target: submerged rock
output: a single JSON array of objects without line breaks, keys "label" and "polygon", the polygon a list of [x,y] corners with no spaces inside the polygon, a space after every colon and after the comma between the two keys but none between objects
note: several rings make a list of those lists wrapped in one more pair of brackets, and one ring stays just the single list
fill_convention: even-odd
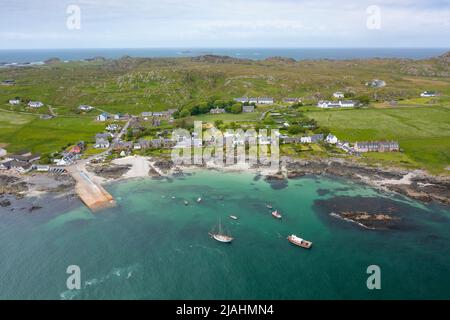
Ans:
[{"label": "submerged rock", "polygon": [[411,218],[410,214],[406,214],[407,210],[402,205],[391,199],[384,199],[377,197],[363,197],[339,196],[328,199],[319,199],[314,202],[314,205],[323,218],[330,222],[342,220],[345,223],[352,223],[364,229],[379,230],[404,229],[412,228],[416,227]]},{"label": "submerged rock", "polygon": [[40,206],[33,205],[33,206],[28,209],[28,210],[30,213],[37,210],[42,209],[42,207]]},{"label": "submerged rock", "polygon": [[163,170],[169,170],[174,167],[174,165],[173,161],[169,160],[159,160],[155,162],[154,165],[155,166],[160,169]]},{"label": "submerged rock", "polygon": [[7,207],[11,205],[11,202],[7,199],[0,201],[0,206],[3,207]]}]

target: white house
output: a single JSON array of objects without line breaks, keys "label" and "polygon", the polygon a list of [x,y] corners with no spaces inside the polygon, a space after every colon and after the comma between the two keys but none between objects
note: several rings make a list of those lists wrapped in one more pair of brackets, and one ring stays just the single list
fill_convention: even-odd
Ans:
[{"label": "white house", "polygon": [[352,100],[341,100],[337,102],[329,101],[324,101],[322,100],[318,102],[317,107],[322,108],[332,108],[351,107],[355,107],[356,105],[356,103]]},{"label": "white house", "polygon": [[95,143],[94,148],[99,149],[106,149],[110,147],[110,143],[107,139],[101,138],[97,138]]},{"label": "white house", "polygon": [[274,99],[270,97],[259,97],[257,103],[260,104],[272,104],[274,103]]},{"label": "white house", "polygon": [[434,97],[438,94],[434,91],[425,91],[419,95],[422,97]]},{"label": "white house", "polygon": [[0,164],[0,170],[9,170],[10,168],[10,162],[12,161],[8,160],[4,160],[6,161],[1,161]]},{"label": "white house", "polygon": [[322,100],[318,102],[317,107],[322,108],[340,108],[341,106],[339,102],[325,101]]},{"label": "white house", "polygon": [[341,100],[343,101],[339,101],[339,103],[341,106],[342,107],[355,107],[356,104],[355,103],[353,100]]},{"label": "white house", "polygon": [[92,110],[95,108],[89,105],[81,105],[77,108],[82,111],[87,111],[87,112]]},{"label": "white house", "polygon": [[311,137],[309,136],[304,136],[306,137],[301,137],[300,140],[301,143],[311,143],[312,141],[311,142]]},{"label": "white house", "polygon": [[32,164],[18,161],[13,161],[12,165],[10,166],[18,172],[22,174],[26,173],[32,170],[33,168]]},{"label": "white house", "polygon": [[245,106],[245,104],[242,108],[242,112],[245,113],[249,113],[254,112],[254,108],[255,109],[253,105],[251,105]]},{"label": "white house", "polygon": [[98,120],[96,121],[100,121],[102,122],[107,121],[110,117],[107,113],[103,113],[99,115],[98,115],[96,119]]},{"label": "white house", "polygon": [[9,99],[9,104],[12,105],[19,105],[21,101],[18,99],[11,99],[10,101]]},{"label": "white house", "polygon": [[333,93],[333,97],[334,97],[339,99],[344,98],[344,93],[343,93],[339,91]]},{"label": "white house", "polygon": [[35,165],[34,164],[33,169],[39,172],[48,172],[50,170],[50,166],[48,165]]},{"label": "white house", "polygon": [[374,80],[366,82],[366,85],[370,87],[377,88],[385,87],[386,86],[386,82],[382,80],[376,79],[374,79]]},{"label": "white house", "polygon": [[338,138],[330,133],[326,138],[326,142],[332,144],[336,144],[338,142]]},{"label": "white house", "polygon": [[38,101],[30,101],[28,104],[29,107],[32,108],[39,108],[45,105],[42,102]]},{"label": "white house", "polygon": [[109,124],[106,128],[107,131],[116,131],[120,129],[120,126],[117,124]]},{"label": "white house", "polygon": [[285,98],[284,97],[283,102],[287,103],[292,104],[296,103],[301,102],[301,99],[297,98],[291,98],[287,97],[289,98]]},{"label": "white house", "polygon": [[244,103],[249,101],[250,100],[246,97],[243,97],[239,98],[234,98],[234,101],[237,102]]},{"label": "white house", "polygon": [[249,104],[258,104],[258,98],[249,98],[248,101]]},{"label": "white house", "polygon": [[216,107],[216,108],[211,109],[210,112],[212,114],[222,114],[226,112],[225,109]]},{"label": "white house", "polygon": [[153,116],[156,117],[165,117],[169,115],[170,114],[166,111],[162,111],[158,112],[153,112]]},{"label": "white house", "polygon": [[64,158],[60,159],[55,159],[54,162],[57,166],[67,166],[71,164],[71,163],[67,158]]}]

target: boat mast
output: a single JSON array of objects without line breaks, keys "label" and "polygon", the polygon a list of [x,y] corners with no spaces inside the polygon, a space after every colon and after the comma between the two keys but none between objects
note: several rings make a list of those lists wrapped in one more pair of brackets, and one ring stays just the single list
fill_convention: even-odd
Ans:
[{"label": "boat mast", "polygon": [[222,229],[221,222],[219,219],[219,226],[218,224],[219,229],[218,232],[221,236],[222,234]]}]

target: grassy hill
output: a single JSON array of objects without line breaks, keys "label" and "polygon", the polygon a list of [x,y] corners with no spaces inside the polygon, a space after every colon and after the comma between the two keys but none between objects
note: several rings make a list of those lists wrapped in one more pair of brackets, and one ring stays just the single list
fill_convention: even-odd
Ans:
[{"label": "grassy hill", "polygon": [[[185,58],[149,59],[125,58],[114,60],[84,62],[56,63],[47,66],[10,69],[0,69],[0,79],[15,79],[18,85],[10,87],[2,87],[0,93],[0,106],[13,97],[18,96],[24,99],[40,100],[57,108],[57,113],[70,115],[79,104],[90,104],[111,112],[125,112],[136,113],[146,110],[161,110],[169,108],[182,108],[190,104],[220,99],[228,100],[238,96],[272,96],[278,99],[289,96],[302,97],[305,101],[331,97],[332,93],[337,90],[352,92],[357,96],[367,96],[380,101],[384,101],[416,98],[423,90],[435,90],[441,92],[442,96],[429,102],[435,105],[449,104],[450,91],[449,67],[442,66],[439,59],[422,61],[391,59],[353,60],[336,61],[328,60],[294,62],[289,60],[279,60],[273,59],[256,61],[211,57],[207,59]],[[378,89],[368,88],[364,83],[375,78],[385,80],[388,86]]]}]

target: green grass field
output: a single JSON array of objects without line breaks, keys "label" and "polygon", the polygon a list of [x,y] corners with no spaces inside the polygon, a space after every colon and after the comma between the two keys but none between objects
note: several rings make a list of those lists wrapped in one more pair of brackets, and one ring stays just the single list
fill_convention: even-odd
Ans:
[{"label": "green grass field", "polygon": [[320,125],[327,128],[340,139],[352,142],[360,141],[393,140],[399,141],[400,147],[404,150],[404,154],[366,154],[366,158],[373,161],[385,161],[389,163],[413,167],[422,167],[434,172],[445,172],[450,163],[450,107],[408,107],[391,109],[368,109],[313,111],[306,112],[308,116],[317,120]]},{"label": "green grass field", "polygon": [[10,152],[15,152],[25,150],[29,150],[35,152],[47,153],[61,150],[61,148],[69,144],[73,144],[81,140],[88,142],[94,139],[95,134],[104,130],[104,124],[96,123],[91,119],[81,118],[69,118],[59,117],[49,120],[42,120],[35,116],[0,111],[0,145],[2,145]]}]

